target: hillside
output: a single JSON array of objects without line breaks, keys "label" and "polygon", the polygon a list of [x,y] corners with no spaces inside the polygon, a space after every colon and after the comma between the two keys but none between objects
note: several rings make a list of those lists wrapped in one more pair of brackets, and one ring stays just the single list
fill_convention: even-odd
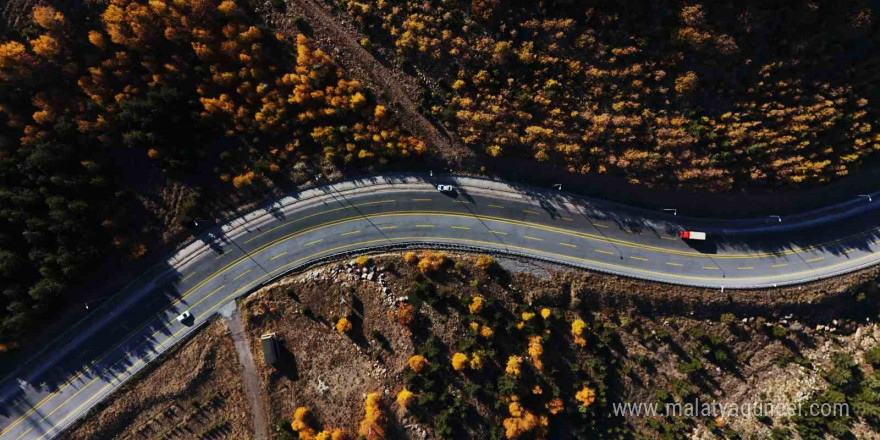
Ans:
[{"label": "hillside", "polygon": [[[649,439],[780,439],[872,438],[877,435],[880,386],[880,329],[877,324],[879,282],[876,269],[852,275],[848,280],[766,291],[744,292],[737,300],[715,291],[664,286],[534,262],[470,255],[417,251],[369,256],[312,268],[280,280],[241,300],[239,306],[260,379],[271,439],[484,439],[594,438]],[[103,438],[134,438],[141,421],[156,415],[151,399],[123,394],[69,432],[64,438],[86,438],[99,431]],[[724,412],[679,416],[615,415],[622,404],[668,406],[696,401],[727,405]],[[734,413],[730,405],[754,408],[808,407],[815,403],[846,405],[849,413],[831,418],[764,412]],[[174,356],[131,386],[149,386],[167,375],[188,377],[188,356]],[[213,352],[221,342],[216,324],[211,324],[181,350]],[[231,396],[241,392],[241,385],[230,379],[240,370],[235,361],[216,363],[211,374],[225,378],[224,392]],[[281,359],[274,367],[264,363],[259,336],[274,332],[281,343]],[[240,409],[213,409],[210,420],[240,420]],[[161,401],[187,408],[188,399],[177,394]],[[210,438],[245,438],[224,430]]]}]

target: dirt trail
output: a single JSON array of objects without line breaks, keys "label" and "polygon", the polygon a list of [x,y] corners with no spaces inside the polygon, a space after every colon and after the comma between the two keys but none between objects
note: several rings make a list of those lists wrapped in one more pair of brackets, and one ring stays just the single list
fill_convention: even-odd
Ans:
[{"label": "dirt trail", "polygon": [[389,102],[397,112],[402,127],[423,141],[432,151],[454,169],[465,170],[472,168],[475,162],[473,152],[451,138],[445,130],[436,126],[421,114],[412,98],[418,95],[419,88],[414,79],[402,72],[386,67],[357,42],[362,36],[351,24],[334,16],[323,7],[312,0],[288,0],[286,12],[279,12],[261,7],[256,7],[266,20],[288,35],[301,33],[295,24],[297,16],[309,24],[314,34],[312,38],[316,45],[335,59],[345,69],[347,73],[367,86],[379,97]]},{"label": "dirt trail", "polygon": [[266,415],[261,395],[261,384],[256,372],[255,365],[244,328],[238,309],[233,301],[222,308],[221,313],[224,317],[229,333],[233,340],[240,364],[241,364],[246,396],[251,408],[254,430],[254,440],[267,440]]}]

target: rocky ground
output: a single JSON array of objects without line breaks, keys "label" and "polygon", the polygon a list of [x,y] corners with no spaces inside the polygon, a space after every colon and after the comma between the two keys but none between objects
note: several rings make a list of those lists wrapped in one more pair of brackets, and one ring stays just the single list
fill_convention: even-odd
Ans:
[{"label": "rocky ground", "polygon": [[[814,285],[769,291],[723,293],[658,285],[519,260],[500,260],[500,266],[510,277],[492,280],[477,275],[473,255],[448,255],[452,262],[444,275],[432,279],[439,295],[457,300],[478,294],[501,301],[512,310],[547,305],[570,320],[579,316],[610,329],[618,343],[612,356],[623,385],[608,398],[623,402],[656,401],[658,395],[698,397],[724,403],[770,402],[787,404],[805,401],[828,387],[822,373],[830,367],[833,353],[849,353],[866,375],[874,370],[864,360],[864,353],[880,342],[880,328],[875,324],[877,308],[876,270]],[[438,438],[430,420],[419,421],[392,401],[407,381],[407,359],[419,350],[408,328],[393,321],[398,304],[409,301],[420,272],[399,255],[379,255],[361,267],[354,261],[324,266],[285,280],[251,295],[241,306],[265,385],[265,397],[277,438],[285,438],[295,407],[309,407],[324,427],[358,431],[356,421],[363,418],[364,396],[373,391],[386,396],[392,428],[405,438]],[[744,438],[767,438],[774,429],[797,431],[789,418],[740,418],[724,421],[724,430],[692,420],[680,434],[717,439],[736,431]],[[462,338],[461,312],[421,307],[431,332],[451,348]],[[260,358],[258,337],[268,331],[278,334],[291,358],[284,368],[268,367]],[[659,435],[646,418],[629,418],[624,424],[630,432],[654,438]],[[868,424],[855,418],[851,429],[860,438],[873,435]],[[341,316],[353,317],[354,329],[345,335],[334,327]],[[500,422],[507,414],[477,404],[475,411],[488,413],[487,420]],[[694,358],[701,364],[697,373],[687,371],[683,365]]]},{"label": "rocky ground", "polygon": [[[510,394],[523,394],[523,383],[535,380],[546,390],[563,398],[565,410],[549,418],[547,426],[527,435],[564,438],[596,437],[710,439],[730,438],[819,439],[803,428],[813,422],[786,416],[713,418],[611,417],[613,403],[708,401],[724,404],[806,404],[844,386],[852,405],[864,405],[839,424],[856,438],[875,438],[877,423],[865,411],[864,398],[876,390],[876,361],[880,357],[878,315],[878,268],[808,286],[753,292],[721,292],[653,284],[531,261],[501,258],[487,270],[476,255],[418,252],[383,254],[320,266],[283,279],[242,299],[238,305],[261,385],[271,439],[298,438],[290,428],[297,408],[308,407],[314,431],[340,429],[355,437],[365,416],[365,397],[378,392],[386,438],[505,438]],[[252,438],[252,422],[233,343],[222,320],[217,320],[129,384],[60,438],[65,440],[102,438]],[[515,391],[500,392],[507,355],[518,353],[529,359],[523,343],[531,334],[545,334],[547,368],[524,374]],[[423,391],[406,409],[394,400],[402,389],[423,386],[427,374],[440,383],[438,390],[454,404]],[[484,371],[462,372],[449,368],[452,353],[460,350],[484,355]],[[283,348],[280,362],[273,366],[265,363],[258,338],[265,333],[275,333]],[[580,410],[573,394],[579,383],[589,384],[600,396],[588,410]],[[586,322],[586,346],[572,344],[570,325],[578,318]],[[408,361],[414,354],[426,354],[434,373],[413,373]],[[582,382],[556,377],[557,364],[587,371]],[[494,342],[483,342],[467,324],[477,321],[494,328]],[[475,315],[468,307],[479,295],[494,312]],[[520,315],[546,310],[548,318],[535,318],[521,331]],[[413,320],[403,320],[401,310],[413,305]],[[819,429],[838,433],[836,425]],[[344,316],[351,328],[339,327]],[[852,364],[838,366],[847,355]],[[525,396],[524,405],[537,397]]]}]

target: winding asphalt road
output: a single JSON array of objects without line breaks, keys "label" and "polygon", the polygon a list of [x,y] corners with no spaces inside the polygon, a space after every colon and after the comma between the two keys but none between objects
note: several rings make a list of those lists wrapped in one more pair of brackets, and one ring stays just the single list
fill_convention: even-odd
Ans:
[{"label": "winding asphalt road", "polygon": [[[424,176],[387,176],[311,189],[207,232],[162,263],[150,269],[43,350],[20,364],[0,385],[0,440],[43,440],[56,436],[147,364],[201,325],[223,305],[290,271],[344,254],[408,246],[439,246],[527,256],[595,270],[669,283],[716,288],[756,288],[807,282],[867,267],[880,261],[880,203],[857,199],[850,203],[791,217],[725,221],[707,220],[638,209],[562,193],[471,178],[428,178]],[[682,228],[709,232],[710,241],[687,244],[676,236]],[[459,189],[455,195],[442,194],[433,189],[436,183],[451,183]],[[186,309],[195,317],[192,322],[178,323],[174,318]]]}]

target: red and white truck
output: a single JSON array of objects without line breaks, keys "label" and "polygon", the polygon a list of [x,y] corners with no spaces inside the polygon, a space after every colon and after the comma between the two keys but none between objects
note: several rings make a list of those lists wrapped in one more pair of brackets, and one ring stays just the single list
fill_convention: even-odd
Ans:
[{"label": "red and white truck", "polygon": [[686,240],[706,240],[707,234],[704,232],[690,231],[686,230],[679,233],[679,237]]}]

